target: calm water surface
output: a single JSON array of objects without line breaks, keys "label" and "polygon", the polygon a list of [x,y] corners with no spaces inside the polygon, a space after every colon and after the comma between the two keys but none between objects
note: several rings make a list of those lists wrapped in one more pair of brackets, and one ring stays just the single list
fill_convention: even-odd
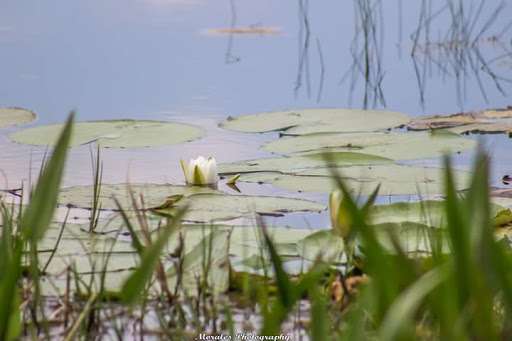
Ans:
[{"label": "calm water surface", "polygon": [[[39,114],[39,119],[27,127],[63,122],[70,110],[77,109],[79,120],[130,118],[180,121],[196,125],[206,130],[206,136],[200,140],[176,146],[123,150],[102,150],[105,182],[183,182],[179,159],[212,154],[220,162],[269,156],[259,146],[266,141],[277,138],[277,134],[243,134],[223,131],[216,126],[226,116],[292,108],[326,107],[383,108],[416,116],[505,107],[512,104],[508,95],[512,90],[512,2],[491,0],[480,7],[480,1],[463,0],[464,11],[451,10],[452,1],[441,0],[409,1],[303,1],[261,1],[142,0],[75,1],[4,1],[0,5],[0,106],[16,106],[31,109]],[[46,149],[15,144],[6,138],[11,132],[25,127],[0,130],[0,169],[8,187],[19,187],[20,182],[29,178],[29,168],[36,174]],[[512,173],[511,140],[503,135],[482,138],[494,157],[493,184],[497,185],[502,175]],[[72,148],[65,180],[65,186],[92,183],[90,147]],[[207,30],[232,27],[270,27],[278,34],[258,35],[219,35]],[[325,201],[327,197],[292,193],[267,186],[241,184],[242,190],[248,193],[291,195]],[[327,215],[294,215],[280,222],[299,226],[327,226]],[[467,169],[472,155],[457,155],[457,168]],[[437,165],[439,160],[419,160],[413,164]],[[375,28],[365,39],[362,26]],[[463,45],[463,37],[476,42],[471,45]],[[360,6],[371,3],[370,11]],[[366,58],[371,66],[365,69]]]}]

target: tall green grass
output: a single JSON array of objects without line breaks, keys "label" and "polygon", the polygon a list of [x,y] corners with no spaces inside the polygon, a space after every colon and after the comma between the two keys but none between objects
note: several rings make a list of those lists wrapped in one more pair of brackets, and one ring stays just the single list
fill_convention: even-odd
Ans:
[{"label": "tall green grass", "polygon": [[[34,286],[33,310],[36,317],[40,299],[39,284],[39,271],[37,253],[37,243],[44,235],[52,220],[56,205],[61,181],[63,175],[68,146],[71,136],[74,114],[72,113],[69,117],[51,157],[42,170],[37,186],[31,197],[31,202],[24,212],[19,223],[19,230],[15,230],[11,218],[7,216],[7,210],[3,209],[3,227],[1,239],[0,256],[2,260],[0,264],[0,315],[0,340],[14,339],[19,337],[21,330],[18,287],[21,274],[23,253],[27,244],[29,249],[29,269],[31,279]],[[37,318],[34,322],[37,324]]]}]

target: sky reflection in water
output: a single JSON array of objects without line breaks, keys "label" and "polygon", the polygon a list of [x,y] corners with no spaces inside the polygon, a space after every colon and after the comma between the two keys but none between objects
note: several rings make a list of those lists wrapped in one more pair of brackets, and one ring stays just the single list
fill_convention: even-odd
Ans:
[{"label": "sky reflection in water", "polygon": [[[225,116],[301,107],[376,107],[415,115],[449,114],[461,111],[503,107],[512,104],[505,94],[512,90],[511,5],[505,6],[489,26],[485,25],[502,2],[488,0],[480,10],[480,1],[464,1],[466,22],[451,13],[448,4],[456,2],[439,0],[382,2],[365,0],[308,2],[303,0],[279,2],[270,0],[252,1],[153,0],[69,1],[47,2],[3,2],[0,6],[0,106],[16,106],[32,109],[40,115],[35,125],[61,123],[72,108],[78,110],[78,120],[133,118],[180,121],[202,126],[207,132],[206,138],[182,145],[147,149],[103,150],[104,182],[183,182],[178,159],[213,154],[220,163],[269,155],[257,148],[264,142],[276,138],[277,134],[239,134],[220,130],[216,125]],[[11,185],[28,178],[29,160],[32,153],[32,167],[35,175],[46,149],[13,144],[6,136],[20,127],[0,131],[0,167]],[[89,146],[72,149],[65,185],[88,184],[92,179]],[[486,136],[486,143],[498,160],[493,168],[494,182],[505,173],[512,173],[512,156],[508,152],[510,140],[504,136]],[[278,35],[217,35],[205,33],[206,29],[231,27],[272,27],[281,30]],[[449,46],[450,37],[464,37],[464,27],[474,28],[468,38],[473,39],[486,27],[473,45]],[[458,168],[468,168],[470,156],[457,156]],[[364,36],[363,26],[374,28],[376,33]],[[421,160],[412,163],[434,165],[438,160]],[[457,19],[461,30],[457,36],[452,29]],[[325,217],[317,221],[321,226],[327,223]],[[324,197],[300,195],[324,201]],[[418,45],[411,56],[416,36]]]}]

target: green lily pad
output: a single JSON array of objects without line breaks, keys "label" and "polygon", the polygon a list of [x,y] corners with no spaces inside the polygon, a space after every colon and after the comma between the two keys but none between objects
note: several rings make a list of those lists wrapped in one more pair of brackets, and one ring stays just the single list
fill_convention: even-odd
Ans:
[{"label": "green lily pad", "polygon": [[261,132],[280,131],[284,130],[284,134],[289,135],[300,135],[324,132],[364,132],[379,131],[397,127],[407,123],[411,120],[408,115],[386,111],[377,111],[350,109],[303,109],[283,111],[268,112],[250,115],[231,117],[220,123],[220,127],[228,130],[240,132]]},{"label": "green lily pad", "polygon": [[[77,280],[72,272],[70,278],[71,287],[70,288],[71,292],[75,293],[77,284],[81,293],[89,292],[88,291],[89,284],[92,283],[91,290],[93,292],[100,292],[100,284],[103,280],[103,289],[111,295],[115,295],[116,292],[120,292],[122,285],[129,277],[132,274],[133,270],[121,270],[117,271],[109,272],[103,274],[100,272],[78,274],[78,278]],[[65,295],[67,291],[67,271],[59,274],[52,274],[44,276],[40,281],[40,289],[43,296],[61,297]]]},{"label": "green lily pad", "polygon": [[316,151],[355,151],[367,154],[379,156],[396,160],[401,160],[418,159],[432,157],[436,157],[445,154],[451,154],[465,151],[473,149],[477,145],[477,141],[466,137],[462,137],[452,133],[442,134],[414,133],[399,134],[395,133],[375,133],[367,134],[356,133],[352,134],[316,134],[301,136],[273,141],[263,145],[263,149],[270,152],[284,154]]},{"label": "green lily pad", "polygon": [[[145,120],[107,120],[101,121],[80,122],[73,125],[73,133],[70,145],[72,147],[98,141],[101,147],[110,148],[132,148],[147,147],[177,144],[198,139],[204,135],[204,131],[199,128],[185,124]],[[56,125],[41,126],[16,132],[9,136],[12,141],[24,144],[40,146],[54,146],[59,135],[65,125],[60,124]]]},{"label": "green lily pad", "polygon": [[25,124],[34,121],[38,116],[32,111],[20,108],[0,108],[0,128],[19,125]]},{"label": "green lily pad", "polygon": [[336,233],[331,230],[322,230],[312,234],[301,240],[297,244],[297,248],[301,257],[308,260],[315,261],[335,262],[339,263],[346,262],[346,256],[344,253],[344,243],[342,238]]},{"label": "green lily pad", "polygon": [[[117,210],[118,208],[113,198],[117,198],[123,209],[128,210],[133,208],[129,191],[131,191],[137,203],[138,208],[142,208],[140,197],[144,198],[145,208],[155,207],[165,202],[168,197],[175,195],[182,195],[186,197],[194,194],[203,193],[216,193],[216,191],[207,187],[160,184],[102,184],[100,196],[101,209],[108,210]],[[59,205],[68,205],[74,207],[79,207],[89,209],[93,206],[93,186],[77,186],[68,188],[61,189],[58,201]]]},{"label": "green lily pad", "polygon": [[367,154],[363,154],[355,152],[336,152],[332,153],[328,153],[331,161],[327,162],[325,153],[312,153],[307,155],[260,159],[241,161],[219,165],[219,174],[224,175],[243,173],[260,172],[278,172],[283,173],[294,172],[314,168],[323,168],[331,166],[353,165],[376,164],[381,164],[392,163],[393,160],[377,156]]},{"label": "green lily pad", "polygon": [[[444,175],[442,169],[432,168],[414,167],[403,165],[392,164],[388,165],[375,165],[340,167],[333,170],[341,177],[345,185],[350,192],[355,194],[366,195],[372,194],[376,187],[380,184],[380,195],[439,194],[444,193]],[[322,169],[314,169],[298,172],[294,174],[266,173],[242,174],[240,181],[269,183],[278,188],[314,193],[330,193],[337,185],[336,181],[332,176],[333,169],[324,168]],[[457,170],[454,177],[456,188],[463,190],[470,186],[471,173]]]},{"label": "green lily pad", "polygon": [[157,213],[173,216],[177,208],[183,205],[188,204],[190,208],[185,215],[184,220],[196,222],[206,222],[228,220],[243,217],[249,218],[254,217],[255,213],[262,215],[282,216],[286,213],[297,212],[321,212],[325,210],[326,206],[320,203],[308,200],[291,198],[268,196],[232,195],[209,193],[204,193],[190,196],[185,200],[170,208],[156,210]]},{"label": "green lily pad", "polygon": [[[387,205],[375,205],[370,208],[369,213],[370,222],[373,224],[395,223],[402,222],[412,222],[427,225],[433,227],[440,228],[444,226],[446,222],[445,215],[445,205],[444,201],[438,200],[423,200],[425,201],[411,202],[399,202]],[[505,207],[491,203],[491,218],[495,217],[498,212],[502,211]]]},{"label": "green lily pad", "polygon": [[[188,204],[189,208],[183,220],[197,222],[207,222],[223,220],[229,220],[242,217],[253,217],[255,213],[266,215],[282,216],[286,212],[320,212],[326,209],[325,205],[312,201],[300,199],[264,196],[230,195],[205,187],[161,185],[150,184],[146,185],[136,184],[130,186],[137,203],[138,208],[142,208],[140,196],[144,198],[145,208],[158,207],[167,200],[168,196],[183,195],[183,199],[169,207],[154,209],[154,212],[168,216],[173,216],[179,207]],[[118,200],[124,209],[132,209],[131,197],[128,192],[126,184],[103,184],[101,190],[100,201],[102,210],[118,210],[114,198]],[[58,202],[59,204],[88,209],[92,208],[93,186],[78,186],[61,190]]]},{"label": "green lily pad", "polygon": [[[392,254],[396,252],[392,239],[394,236],[401,247],[401,249],[407,253],[427,253],[431,252],[430,234],[434,232],[432,228],[426,225],[414,222],[403,221],[405,222],[385,223],[371,226],[380,245],[385,249]],[[298,249],[302,258],[309,260],[319,260],[329,262],[346,262],[345,250],[343,240],[337,233],[331,230],[323,230],[310,235],[298,242]],[[444,251],[449,252],[449,245],[446,238],[441,238],[443,243],[442,247]],[[440,233],[444,236],[445,230],[440,230],[436,233]]]},{"label": "green lily pad", "polygon": [[[208,235],[193,249],[188,253],[184,255],[183,262],[183,268],[181,288],[185,290],[188,295],[192,295],[197,294],[197,289],[202,283],[201,281],[206,280],[208,285],[214,292],[219,293],[227,291],[229,287],[230,270],[229,247],[229,232],[222,230],[214,230]],[[173,289],[175,288],[179,276],[176,272],[176,267],[172,266],[167,270],[168,282],[169,287]],[[205,273],[206,264],[209,264],[207,273]]]},{"label": "green lily pad", "polygon": [[[102,269],[106,269],[105,284],[108,290],[117,291],[121,289],[122,278],[126,279],[139,263],[139,257],[127,236],[122,236],[127,230],[119,216],[107,226],[98,226],[99,233],[87,233],[88,224],[66,224],[59,243],[52,260],[46,270],[43,282],[44,293],[50,295],[63,294],[66,288],[65,269],[72,265],[80,275],[81,279],[96,280],[92,290],[99,290]],[[229,258],[239,264],[245,258],[254,257],[267,257],[266,250],[261,250],[261,239],[258,227],[246,226],[210,225],[185,225],[181,226],[179,234],[174,234],[169,240],[161,260],[169,276],[168,280],[171,290],[177,281],[173,263],[176,261],[169,255],[177,255],[180,233],[184,242],[183,252],[185,271],[184,283],[185,289],[189,294],[193,294],[196,287],[196,276],[202,277],[202,262],[211,245],[212,249],[211,257],[212,265],[208,279],[216,292],[224,291],[228,282],[225,276],[229,268]],[[299,259],[295,243],[315,231],[307,229],[278,228],[268,227],[267,231],[275,243],[277,251],[286,260]],[[61,223],[53,223],[38,245],[41,268],[45,265],[49,258],[61,231]],[[156,225],[149,219],[150,229],[154,231]],[[152,290],[157,290],[159,285],[155,284]],[[87,289],[81,284],[81,290]],[[255,269],[252,273],[259,273]],[[74,284],[71,290],[75,291]],[[135,222],[134,227],[139,228]],[[247,271],[240,267],[235,267]]]},{"label": "green lily pad", "polygon": [[[235,259],[240,260],[248,258],[254,255],[261,256],[261,252],[260,248],[265,246],[261,237],[260,232],[258,227],[244,226],[236,226],[232,228],[230,253]],[[267,231],[270,237],[273,241],[276,247],[277,252],[282,256],[298,256],[298,251],[295,245],[301,239],[315,232],[315,230],[301,228],[279,227],[267,227]],[[264,254],[267,251],[263,250]]]}]

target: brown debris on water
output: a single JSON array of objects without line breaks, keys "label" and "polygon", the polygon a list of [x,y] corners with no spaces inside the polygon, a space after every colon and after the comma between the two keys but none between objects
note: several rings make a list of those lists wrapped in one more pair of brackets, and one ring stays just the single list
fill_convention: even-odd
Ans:
[{"label": "brown debris on water", "polygon": [[233,34],[240,35],[277,35],[281,34],[281,29],[277,27],[252,26],[251,26],[246,27],[221,28],[207,29],[203,32],[207,34],[220,35],[229,35]]},{"label": "brown debris on water", "polygon": [[458,134],[471,133],[505,133],[512,134],[512,106],[508,106],[507,108],[482,110],[443,116],[444,115],[438,115],[414,119],[407,125],[407,129],[411,131],[417,131],[441,129],[445,129]]}]

